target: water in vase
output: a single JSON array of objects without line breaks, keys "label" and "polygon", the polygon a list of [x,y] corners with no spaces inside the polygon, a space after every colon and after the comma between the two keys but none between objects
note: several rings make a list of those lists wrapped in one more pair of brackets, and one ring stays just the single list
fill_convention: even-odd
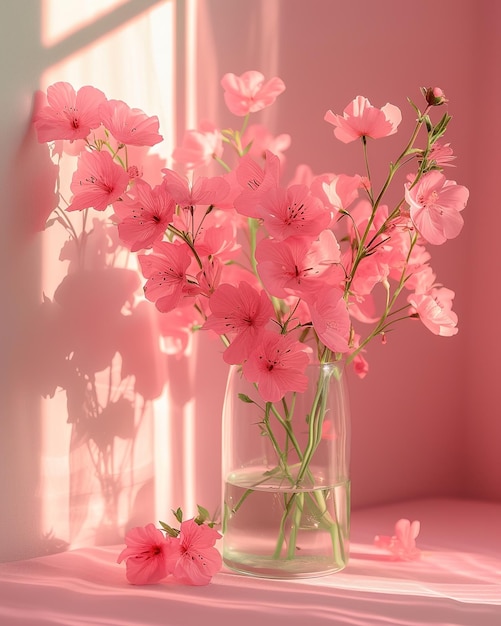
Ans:
[{"label": "water in vase", "polygon": [[235,570],[258,576],[274,578],[290,578],[314,576],[331,573],[345,568],[348,557],[350,481],[332,485],[323,485],[321,479],[314,488],[299,488],[286,485],[281,481],[269,477],[269,473],[254,469],[231,473],[225,485],[225,509],[223,555],[225,564]]}]

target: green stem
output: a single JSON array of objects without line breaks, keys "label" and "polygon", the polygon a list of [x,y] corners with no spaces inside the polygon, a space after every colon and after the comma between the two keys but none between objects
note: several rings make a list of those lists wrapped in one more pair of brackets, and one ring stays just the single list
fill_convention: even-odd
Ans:
[{"label": "green stem", "polygon": [[295,493],[294,496],[296,496],[295,501],[296,499],[295,505],[291,528],[287,553],[287,558],[290,559],[294,558],[296,552],[297,536],[298,530],[301,524],[301,520],[304,508],[304,493]]},{"label": "green stem", "polygon": [[[408,278],[406,274],[411,253],[417,241],[417,237],[415,234],[412,238],[408,253],[402,271],[399,282],[393,294],[390,299],[389,294],[388,295],[385,310],[374,328],[352,353],[349,354],[346,358],[346,366],[353,361],[353,360],[373,338],[382,332],[388,325],[396,322],[398,320],[391,320],[391,322],[387,323],[387,319],[392,312],[393,307],[401,292]],[[393,313],[397,313],[406,307],[396,309]]]},{"label": "green stem", "polygon": [[[430,107],[429,105],[425,110],[423,114],[420,114],[417,121],[413,132],[406,146],[395,162],[390,164],[390,169],[386,179],[375,201],[372,201],[372,210],[363,235],[358,245],[354,261],[350,272],[351,276],[346,285],[345,292],[348,293],[355,276],[357,267],[361,261],[366,255],[366,248],[365,243],[371,229],[379,206],[395,174],[402,165],[403,160],[411,153],[414,144],[421,128],[425,121],[425,117]],[[422,173],[422,167],[421,167],[413,184],[417,182],[418,178]],[[364,147],[364,155],[365,153],[365,145]]]}]

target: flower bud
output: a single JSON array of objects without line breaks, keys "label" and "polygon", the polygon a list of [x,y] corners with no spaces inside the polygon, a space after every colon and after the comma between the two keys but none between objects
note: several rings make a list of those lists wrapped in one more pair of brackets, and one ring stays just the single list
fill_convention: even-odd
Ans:
[{"label": "flower bud", "polygon": [[426,88],[422,87],[421,90],[427,102],[431,106],[438,106],[448,102],[443,91],[438,87],[432,87]]}]

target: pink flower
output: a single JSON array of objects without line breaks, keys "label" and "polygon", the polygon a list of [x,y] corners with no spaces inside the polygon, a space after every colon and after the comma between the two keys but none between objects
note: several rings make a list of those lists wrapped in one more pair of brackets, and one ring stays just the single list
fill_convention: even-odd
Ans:
[{"label": "pink flower", "polygon": [[[241,248],[238,242],[238,229],[236,221],[241,217],[233,211],[212,211],[203,219],[203,223],[196,226],[196,235],[194,241],[199,255],[213,257],[217,256],[222,261],[227,261],[235,259]],[[195,213],[195,217],[202,212],[198,209]],[[195,223],[200,222],[200,220],[196,220]]]},{"label": "pink flower", "polygon": [[411,183],[405,183],[405,198],[410,207],[411,218],[422,237],[430,244],[439,245],[459,235],[464,222],[460,212],[465,208],[469,194],[468,188],[458,185],[453,181],[446,180],[445,176],[439,171],[434,170],[424,175],[413,187]]},{"label": "pink flower", "polygon": [[285,85],[280,78],[275,77],[265,82],[264,77],[259,71],[247,71],[240,76],[230,73],[225,74],[221,80],[221,84],[225,91],[224,96],[225,102],[229,110],[235,115],[242,116],[259,111],[272,104],[275,100],[285,89]]},{"label": "pink flower", "polygon": [[413,309],[413,313],[418,315],[423,324],[434,334],[442,336],[452,336],[458,333],[457,325],[458,317],[452,310],[452,304],[455,293],[452,290],[445,288],[434,287],[427,293],[416,293],[409,295],[407,299]]},{"label": "pink flower", "polygon": [[334,134],[338,139],[344,143],[349,143],[361,137],[370,137],[374,139],[385,137],[395,133],[402,118],[401,113],[399,108],[388,103],[380,109],[374,108],[366,97],[358,96],[344,109],[343,116],[336,115],[330,110],[324,115],[324,120],[335,126]]},{"label": "pink flower", "polygon": [[250,217],[258,217],[258,212],[256,206],[258,200],[261,194],[278,187],[280,174],[280,162],[278,157],[267,150],[266,155],[264,169],[260,167],[256,161],[249,155],[246,155],[241,158],[236,169],[236,177],[243,190],[235,199],[234,204],[236,210],[243,215]]},{"label": "pink flower", "polygon": [[199,204],[204,205],[211,205],[218,206],[226,197],[229,192],[230,188],[229,184],[223,177],[217,176],[209,178],[205,177],[197,177],[191,187],[187,178],[170,169],[162,169],[163,174],[166,187],[177,203],[182,208],[187,208],[195,206]]},{"label": "pink flower", "polygon": [[433,144],[431,149],[428,154],[427,158],[428,162],[432,163],[436,166],[441,167],[454,167],[451,161],[457,158],[453,153],[450,143],[444,144],[438,141]]},{"label": "pink flower", "polygon": [[246,282],[241,281],[237,287],[227,284],[223,284],[218,287],[210,299],[211,314],[202,328],[210,329],[222,335],[228,333],[236,335],[229,347],[225,350],[223,358],[226,363],[235,364],[243,362],[252,350],[270,320],[274,315],[274,310],[269,298],[264,291],[259,292]]},{"label": "pink flower", "polygon": [[438,87],[430,87],[428,88],[421,88],[423,95],[430,106],[439,106],[443,104],[448,102],[442,89]]},{"label": "pink flower", "polygon": [[249,381],[257,384],[259,393],[265,402],[277,402],[289,391],[305,392],[309,380],[303,373],[310,359],[304,349],[304,345],[297,341],[290,335],[277,334],[270,331],[264,331],[260,341],[243,365],[243,374]]},{"label": "pink flower", "polygon": [[99,127],[101,123],[99,108],[102,103],[106,102],[106,98],[103,92],[91,86],[84,86],[76,92],[70,84],[65,82],[58,82],[48,87],[47,92],[48,106],[43,107],[35,116],[34,125],[40,142],[45,142],[64,139],[72,141],[86,138],[91,130]]},{"label": "pink flower", "polygon": [[338,218],[338,212],[347,209],[351,203],[355,201],[358,197],[362,179],[359,175],[351,176],[343,174],[338,175],[330,174],[315,177],[312,182],[311,187],[311,192],[323,201],[325,200],[335,209],[336,213],[335,218]]},{"label": "pink flower", "polygon": [[376,536],[374,540],[375,545],[390,551],[397,559],[404,560],[415,560],[420,558],[421,551],[416,546],[416,539],[419,534],[420,528],[420,522],[416,520],[411,523],[409,519],[401,519],[396,522],[394,536]]},{"label": "pink flower", "polygon": [[268,291],[276,297],[282,298],[292,295],[301,297],[305,294],[311,294],[332,285],[337,285],[340,279],[338,264],[340,260],[339,246],[333,233],[326,229],[320,235],[317,240],[312,242],[308,239],[303,237],[291,237],[284,241],[262,240],[256,248],[256,257],[258,264],[258,273]]},{"label": "pink flower", "polygon": [[181,146],[175,148],[172,155],[173,159],[179,163],[183,164],[186,168],[191,170],[204,165],[208,165],[214,157],[220,158],[223,152],[222,135],[211,122],[201,122],[199,130],[189,130],[185,132]]},{"label": "pink flower", "polygon": [[[409,257],[408,246],[403,249],[405,256],[402,258],[407,259],[407,268],[406,272],[407,276],[405,284],[406,289],[419,293],[425,293],[429,291],[435,283],[436,276],[428,262],[431,257],[429,253],[423,245],[416,244],[412,249]],[[403,267],[403,262],[393,267],[390,276],[396,280],[400,280]]]},{"label": "pink flower", "polygon": [[148,279],[144,287],[144,292],[147,299],[156,303],[157,308],[162,312],[172,311],[180,302],[188,288],[186,273],[191,261],[190,254],[186,245],[163,241],[153,245],[153,254],[145,255],[137,255],[144,277]]},{"label": "pink flower", "polygon": [[243,146],[251,145],[248,153],[250,156],[258,159],[264,157],[267,151],[269,151],[278,157],[283,168],[285,164],[285,157],[283,152],[289,148],[291,143],[291,138],[289,134],[282,134],[275,137],[268,130],[265,126],[258,124],[247,126],[247,128],[242,137],[242,142]]},{"label": "pink flower", "polygon": [[122,201],[114,204],[115,215],[119,218],[118,229],[120,238],[132,252],[151,247],[156,242],[161,240],[174,215],[175,207],[175,202],[163,184],[152,188],[144,181],[137,179],[134,184],[132,197],[124,196]]},{"label": "pink flower", "polygon": [[167,561],[168,570],[172,573],[176,581],[184,584],[201,586],[209,584],[213,576],[221,569],[222,559],[218,550],[214,547],[216,542],[221,536],[219,532],[205,524],[198,525],[192,518],[181,523],[179,538],[173,540],[174,549],[168,554]]},{"label": "pink flower", "polygon": [[318,336],[325,346],[334,352],[341,353],[349,352],[349,339],[351,326],[350,317],[346,303],[343,297],[343,290],[334,288],[329,288],[319,291],[317,296],[312,303],[308,302],[313,325]]},{"label": "pink flower", "polygon": [[366,376],[369,370],[369,365],[366,359],[359,353],[353,360],[353,367],[354,371],[359,378],[362,379]]},{"label": "pink flower", "polygon": [[103,211],[120,197],[126,190],[129,180],[128,172],[114,162],[110,154],[104,151],[94,151],[92,152],[83,152],[79,158],[77,168],[73,175],[70,188],[74,195],[67,211],[81,210],[87,208],[93,208],[99,211]]},{"label": "pink flower", "polygon": [[158,133],[159,127],[159,121],[157,116],[148,117],[142,110],[135,108],[130,108],[125,102],[118,100],[109,100],[100,105],[99,111],[102,122],[106,129],[110,131],[114,138],[119,142],[127,145],[142,146],[152,146],[162,141],[163,137]]},{"label": "pink flower", "polygon": [[273,188],[259,194],[255,206],[255,217],[262,219],[269,234],[277,240],[283,240],[289,237],[296,236],[315,238],[328,226],[331,220],[330,212],[326,210],[319,199],[311,195],[307,186],[303,185],[295,185],[287,189],[279,188]]},{"label": "pink flower", "polygon": [[208,306],[207,299],[210,298],[219,285],[221,278],[221,274],[223,270],[223,264],[218,257],[208,256],[202,260],[202,267],[196,276],[197,284],[193,291],[194,295],[200,294],[206,297],[202,300],[207,304],[203,307],[205,315],[207,315]]},{"label": "pink flower", "polygon": [[125,542],[127,546],[120,554],[116,562],[120,563],[126,559],[126,578],[132,584],[140,585],[157,583],[168,575],[167,557],[172,548],[170,538],[166,538],[163,533],[150,523],[146,527],[134,527],[125,535]]}]

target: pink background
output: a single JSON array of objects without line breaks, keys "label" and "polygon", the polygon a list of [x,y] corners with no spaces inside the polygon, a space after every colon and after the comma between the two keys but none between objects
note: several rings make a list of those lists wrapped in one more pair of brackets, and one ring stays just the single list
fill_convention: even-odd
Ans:
[{"label": "pink background", "polygon": [[[365,95],[377,107],[391,101],[405,112],[400,137],[407,135],[413,118],[405,97],[418,100],[420,86],[440,85],[449,99],[453,119],[448,136],[459,158],[449,176],[471,189],[464,230],[458,239],[431,250],[439,280],[456,292],[455,308],[460,320],[460,334],[450,339],[435,337],[417,322],[401,326],[385,345],[373,344],[369,351],[370,372],[365,380],[351,379],[353,506],[358,507],[423,496],[452,496],[501,501],[501,412],[499,407],[501,334],[498,320],[501,306],[499,240],[501,216],[498,205],[500,127],[499,123],[501,4],[487,0],[422,0],[419,4],[398,0],[200,0],[194,3],[197,10],[197,61],[195,65],[196,102],[188,102],[198,120],[209,119],[222,126],[235,123],[224,107],[219,80],[224,73],[258,69],[268,76],[281,76],[288,88],[273,108],[255,117],[275,133],[290,132],[294,141],[287,154],[286,179],[299,163],[308,163],[315,171],[360,172],[362,165],[357,147],[338,144],[322,118],[327,108],[339,112],[356,95]],[[25,169],[15,161],[29,123],[32,96],[49,64],[65,56],[64,44],[43,55],[39,48],[41,13],[35,1],[29,13],[15,0],[4,2],[0,37],[2,65],[0,174],[2,178],[0,283],[2,291],[2,322],[0,327],[1,511],[0,560],[34,555],[40,529],[40,452],[43,441],[39,416],[40,404],[21,368],[13,367],[25,341],[26,311],[40,299],[42,287],[38,273],[41,239],[32,236],[19,191],[26,186]],[[195,500],[214,508],[219,500],[220,409],[226,375],[216,342],[203,337],[190,360],[169,359],[171,413],[192,398],[194,410],[193,446],[196,453],[192,468]],[[179,486],[185,479],[179,455],[163,460],[173,479],[169,493],[172,508],[183,503]],[[400,147],[399,134],[378,144],[382,158],[375,175],[383,176],[385,164]],[[130,16],[165,2],[129,2]],[[171,442],[181,441],[181,424],[172,421]],[[143,41],[131,38],[129,53],[142,46]],[[108,84],[104,89],[109,97],[122,97]],[[144,517],[151,515],[154,505],[143,507]],[[183,115],[178,111],[179,139]],[[71,74],[59,78],[74,81]],[[130,106],[144,106],[136,100]]]}]

